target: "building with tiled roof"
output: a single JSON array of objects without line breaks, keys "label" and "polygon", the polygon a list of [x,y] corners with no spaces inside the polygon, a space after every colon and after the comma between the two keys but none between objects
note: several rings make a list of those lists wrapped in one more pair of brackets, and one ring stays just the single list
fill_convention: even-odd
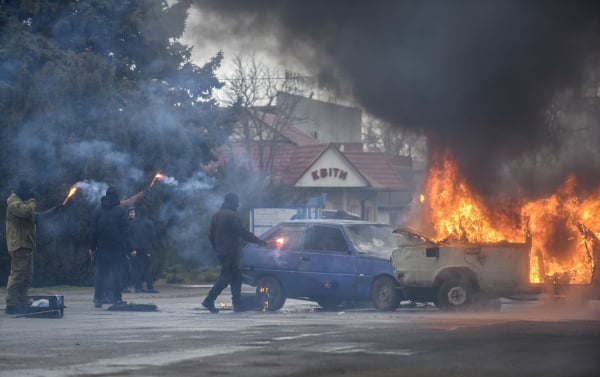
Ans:
[{"label": "building with tiled roof", "polygon": [[[355,214],[366,220],[373,220],[396,225],[405,213],[412,196],[410,184],[400,172],[410,170],[410,159],[399,160],[402,164],[395,163],[383,152],[363,152],[361,143],[357,143],[353,140],[325,143],[306,134],[292,124],[277,128],[281,135],[278,142],[259,148],[258,142],[232,142],[230,146],[233,158],[251,168],[259,170],[259,149],[263,154],[272,154],[269,159],[273,162],[269,169],[271,183],[293,190],[293,196],[309,199],[318,196],[326,198],[323,209],[340,210]],[[260,118],[267,123],[275,121],[275,116],[268,115]],[[305,103],[302,111],[308,111]],[[280,203],[284,207],[290,203]],[[324,111],[320,102],[320,111]]]}]

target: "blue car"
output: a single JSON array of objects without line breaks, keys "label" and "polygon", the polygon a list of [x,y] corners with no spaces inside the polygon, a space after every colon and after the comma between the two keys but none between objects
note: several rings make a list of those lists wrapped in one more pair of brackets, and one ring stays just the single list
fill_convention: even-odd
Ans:
[{"label": "blue car", "polygon": [[371,301],[375,308],[382,311],[391,311],[397,308],[402,297],[401,287],[394,277],[390,259],[393,248],[398,245],[398,239],[390,225],[371,222],[331,219],[333,220],[293,220],[279,223],[260,237],[270,244],[264,247],[249,243],[242,252],[240,266],[245,284],[256,287],[257,295],[265,310],[274,311],[279,309],[284,305],[286,298],[303,299],[316,302],[325,309],[333,310],[344,302],[353,301]]}]

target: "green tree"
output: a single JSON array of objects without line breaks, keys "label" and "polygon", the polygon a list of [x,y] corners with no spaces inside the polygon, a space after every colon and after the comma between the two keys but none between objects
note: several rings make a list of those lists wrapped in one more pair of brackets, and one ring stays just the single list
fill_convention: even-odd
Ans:
[{"label": "green tree", "polygon": [[[183,32],[190,1],[181,1],[171,4],[166,1],[114,0],[68,1],[18,1],[0,0],[0,163],[3,173],[0,177],[0,193],[6,198],[19,178],[29,178],[36,184],[40,210],[62,202],[70,184],[88,180],[119,186],[123,196],[128,196],[144,188],[158,169],[174,176],[205,180],[204,191],[211,189],[210,181],[196,174],[210,158],[210,150],[229,136],[230,115],[218,108],[212,92],[222,86],[214,74],[224,57],[219,53],[201,67],[191,62],[191,48],[178,42]],[[86,257],[89,214],[98,200],[87,201],[79,197],[48,225],[40,227],[41,270],[36,271],[36,284],[55,283],[88,283],[89,262]],[[180,211],[176,216],[164,211],[165,202],[173,198],[172,187],[159,187],[144,203],[155,217],[172,216],[157,223],[164,254],[188,247],[203,250],[204,238],[200,224],[194,227],[198,234],[184,238],[169,239],[174,232],[165,225],[176,227],[183,222],[195,221],[198,212]],[[8,264],[5,252],[0,254],[0,284],[4,283]],[[176,197],[181,203],[188,195],[197,196],[198,191],[178,189]],[[4,217],[5,209],[3,204],[0,211]],[[201,213],[204,208],[193,208]],[[5,245],[3,233],[0,240]]]}]

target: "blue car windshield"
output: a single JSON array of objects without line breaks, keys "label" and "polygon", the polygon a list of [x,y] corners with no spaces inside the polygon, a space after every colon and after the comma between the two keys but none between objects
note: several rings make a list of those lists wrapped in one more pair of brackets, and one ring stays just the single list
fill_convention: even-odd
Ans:
[{"label": "blue car windshield", "polygon": [[362,254],[368,254],[383,258],[389,258],[391,255],[394,247],[398,246],[398,238],[392,233],[393,229],[391,226],[383,224],[356,224],[354,225],[348,225],[347,228],[348,234],[357,251]]}]

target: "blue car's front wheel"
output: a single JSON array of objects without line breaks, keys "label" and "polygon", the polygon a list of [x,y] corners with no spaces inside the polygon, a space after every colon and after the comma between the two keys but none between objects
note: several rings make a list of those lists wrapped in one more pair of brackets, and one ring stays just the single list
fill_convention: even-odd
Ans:
[{"label": "blue car's front wheel", "polygon": [[380,311],[393,311],[399,306],[400,300],[400,294],[396,287],[396,284],[393,278],[389,276],[380,276],[373,282],[372,289],[372,302],[375,308]]},{"label": "blue car's front wheel", "polygon": [[280,309],[284,305],[286,298],[284,289],[281,283],[275,278],[271,276],[264,276],[257,281],[256,292],[260,305],[261,303],[264,311],[275,311]]}]

